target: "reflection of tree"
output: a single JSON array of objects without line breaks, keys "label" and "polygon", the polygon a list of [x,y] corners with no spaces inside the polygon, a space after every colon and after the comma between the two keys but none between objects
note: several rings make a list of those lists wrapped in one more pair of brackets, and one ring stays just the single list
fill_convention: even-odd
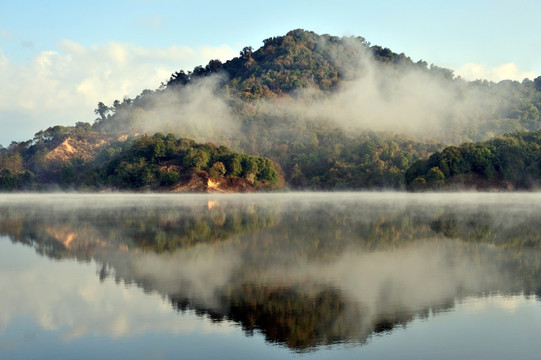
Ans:
[{"label": "reflection of tree", "polygon": [[[541,253],[541,233],[539,229],[538,218],[535,212],[506,213],[500,209],[481,209],[464,208],[458,209],[447,208],[430,222],[430,226],[435,232],[440,233],[447,237],[469,242],[494,246],[500,249],[506,249],[513,255],[497,259],[499,268],[504,269],[511,274],[517,274],[522,281],[521,285],[526,293],[535,293],[541,297]],[[486,261],[486,259],[479,259],[479,261]]]},{"label": "reflection of tree", "polygon": [[541,232],[539,232],[538,219],[536,212],[527,212],[506,214],[497,210],[485,208],[481,210],[464,208],[460,209],[444,208],[440,215],[434,217],[430,224],[431,229],[448,237],[470,242],[490,243],[502,248],[509,248],[520,252],[532,250],[541,250]]},{"label": "reflection of tree", "polygon": [[[536,211],[493,206],[442,206],[435,204],[398,204],[394,201],[362,201],[354,200],[312,202],[258,199],[243,201],[222,198],[212,201],[203,200],[184,204],[141,206],[136,205],[92,208],[58,208],[52,211],[47,206],[0,205],[0,234],[9,236],[14,241],[34,246],[38,253],[54,258],[74,257],[86,261],[92,259],[99,264],[98,275],[101,281],[112,275],[119,281],[136,284],[147,292],[158,292],[168,297],[177,310],[192,310],[215,321],[233,321],[239,323],[247,334],[260,331],[269,342],[284,344],[293,349],[303,351],[322,345],[351,341],[363,343],[375,333],[386,332],[412,321],[453,307],[455,297],[481,294],[485,291],[541,293],[541,277],[540,234],[537,228]],[[514,284],[506,288],[483,284],[484,288],[452,288],[435,302],[410,307],[390,301],[392,293],[401,290],[400,284],[379,284],[375,309],[339,287],[320,279],[312,272],[297,278],[287,273],[312,264],[323,265],[338,261],[343,254],[355,252],[369,254],[386,251],[400,253],[419,244],[427,245],[433,254],[446,253],[469,258],[488,272],[513,278]],[[193,279],[196,265],[202,265],[193,258],[204,259],[206,272],[198,284]],[[236,254],[235,261],[220,268],[214,264],[228,252]],[[198,293],[196,284],[208,287],[212,300]],[[451,242],[442,240],[442,235],[456,240]],[[144,273],[142,263],[153,269]]]},{"label": "reflection of tree", "polygon": [[[316,346],[321,343],[334,343],[343,341],[344,335],[353,332],[353,324],[347,324],[344,320],[347,311],[355,311],[344,299],[340,293],[331,289],[326,289],[311,295],[291,288],[254,286],[249,284],[236,288],[229,298],[230,307],[226,318],[241,323],[244,330],[248,333],[258,330],[263,333],[268,341],[286,344],[293,349],[304,349]],[[359,314],[351,313],[354,318],[359,318]]]},{"label": "reflection of tree", "polygon": [[190,247],[198,243],[210,243],[227,239],[232,236],[269,227],[274,223],[273,209],[258,209],[254,207],[231,207],[226,210],[215,203],[211,206],[206,201],[196,206],[179,206],[172,208],[156,206],[146,208],[130,207],[120,207],[112,210],[100,209],[74,209],[68,208],[52,211],[50,209],[31,206],[18,206],[0,207],[0,234],[8,236],[13,240],[35,246],[39,253],[55,258],[74,257],[86,261],[95,248],[111,247],[125,249],[139,249],[156,252],[173,251],[180,248]]},{"label": "reflection of tree", "polygon": [[249,337],[256,331],[263,334],[268,342],[286,345],[296,351],[308,351],[322,345],[328,345],[346,342],[364,343],[374,334],[389,332],[400,326],[405,326],[415,318],[424,318],[442,311],[447,311],[454,307],[454,301],[450,300],[441,304],[423,308],[417,311],[408,311],[398,308],[374,315],[360,304],[350,301],[339,290],[328,287],[308,293],[296,287],[270,286],[261,286],[253,284],[244,284],[227,291],[223,298],[223,309],[199,307],[186,298],[171,297],[172,305],[179,311],[195,310],[200,316],[207,316],[214,321],[218,322],[227,320],[239,323]]}]

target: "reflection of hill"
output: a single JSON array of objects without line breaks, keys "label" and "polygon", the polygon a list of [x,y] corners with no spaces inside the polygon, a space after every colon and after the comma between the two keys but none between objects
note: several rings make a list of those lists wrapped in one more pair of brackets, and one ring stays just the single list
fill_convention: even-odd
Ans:
[{"label": "reflection of hill", "polygon": [[171,251],[192,246],[198,243],[209,243],[224,240],[234,235],[268,227],[273,223],[273,214],[269,211],[264,212],[252,207],[229,207],[227,210],[217,202],[201,197],[197,202],[188,204],[178,203],[173,206],[163,206],[159,203],[117,204],[110,208],[94,205],[87,207],[74,206],[64,203],[11,203],[0,207],[0,234],[8,236],[13,240],[34,245],[43,254],[56,258],[86,256],[95,252],[97,248],[133,249],[156,252]]},{"label": "reflection of hill", "polygon": [[481,209],[464,208],[460,209],[450,208],[447,207],[442,209],[441,213],[430,223],[431,229],[448,237],[460,239],[464,241],[472,241],[484,243],[489,243],[499,247],[513,249],[517,251],[541,250],[541,235],[538,222],[541,211],[523,211],[511,213],[505,211],[502,215],[499,211],[485,207]]},{"label": "reflection of hill", "polygon": [[117,281],[136,284],[147,292],[156,292],[168,297],[175,308],[181,311],[191,309],[216,321],[232,321],[240,323],[246,332],[260,331],[268,341],[284,344],[295,350],[306,350],[322,345],[353,341],[363,343],[374,333],[389,331],[418,317],[424,317],[453,307],[456,298],[494,293],[541,292],[539,237],[536,220],[541,208],[534,199],[524,203],[513,198],[510,203],[485,203],[481,194],[479,201],[436,201],[429,195],[390,196],[385,194],[327,195],[291,194],[284,198],[276,195],[164,197],[127,196],[127,202],[121,203],[118,197],[99,199],[84,206],[67,203],[69,195],[51,203],[19,202],[0,203],[0,234],[9,236],[12,240],[32,245],[40,253],[54,258],[73,257],[83,260],[94,259],[100,266],[99,277],[114,276]]},{"label": "reflection of hill", "polygon": [[[399,326],[404,326],[416,317],[422,317],[454,307],[453,302],[436,306],[428,307],[419,312],[403,311],[386,312],[377,314],[376,318],[370,313],[369,309],[353,302],[336,289],[326,288],[310,295],[295,287],[258,286],[252,284],[244,284],[232,290],[224,300],[230,305],[226,312],[218,312],[214,309],[196,309],[200,315],[206,315],[215,321],[230,320],[241,324],[245,332],[250,336],[256,331],[261,332],[269,342],[283,344],[297,351],[306,351],[319,346],[347,342],[357,342],[364,343],[372,334],[390,331]],[[189,301],[172,298],[173,306],[182,312],[192,307]]]},{"label": "reflection of hill", "polygon": [[499,266],[520,277],[524,292],[531,292],[541,295],[541,250],[541,232],[539,228],[539,217],[541,213],[541,206],[532,207],[520,204],[502,204],[495,208],[489,205],[477,207],[443,207],[439,213],[430,223],[432,230],[449,238],[456,239],[466,242],[488,245],[500,249],[505,249],[514,255],[498,259]]}]

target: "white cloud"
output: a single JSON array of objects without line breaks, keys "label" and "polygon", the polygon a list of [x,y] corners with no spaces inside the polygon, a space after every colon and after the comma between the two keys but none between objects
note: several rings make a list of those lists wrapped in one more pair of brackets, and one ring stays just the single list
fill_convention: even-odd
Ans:
[{"label": "white cloud", "polygon": [[92,122],[95,117],[93,111],[99,101],[110,104],[116,99],[121,100],[124,96],[133,97],[137,95],[144,89],[156,89],[174,72],[182,69],[189,70],[198,65],[204,65],[212,59],[228,60],[238,53],[228,46],[194,48],[173,46],[162,48],[151,49],[123,43],[114,42],[88,47],[69,40],[61,40],[56,50],[42,51],[26,64],[14,63],[0,51],[0,81],[3,85],[0,90],[0,143],[6,145],[12,140],[21,141],[31,138],[35,132],[53,125],[72,125],[79,121]]},{"label": "white cloud", "polygon": [[509,63],[493,67],[489,67],[485,65],[472,63],[466,63],[454,73],[467,80],[485,79],[491,81],[498,82],[502,80],[514,80],[521,81],[526,78],[532,79],[536,77],[535,73],[531,71],[520,71],[515,63]]}]

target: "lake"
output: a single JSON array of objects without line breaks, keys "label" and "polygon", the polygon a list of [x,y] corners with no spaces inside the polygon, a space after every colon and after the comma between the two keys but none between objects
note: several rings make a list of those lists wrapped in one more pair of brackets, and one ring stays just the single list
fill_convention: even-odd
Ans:
[{"label": "lake", "polygon": [[541,347],[541,193],[426,193],[351,193],[205,194],[5,194],[0,196],[0,359],[84,359],[107,358],[156,359],[274,359],[278,358],[311,359],[539,359]]}]

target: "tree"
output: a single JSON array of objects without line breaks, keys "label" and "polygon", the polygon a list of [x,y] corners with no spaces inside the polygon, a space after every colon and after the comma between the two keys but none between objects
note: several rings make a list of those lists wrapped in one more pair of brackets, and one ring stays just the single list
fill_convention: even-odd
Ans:
[{"label": "tree", "polygon": [[455,146],[450,146],[441,151],[440,161],[438,165],[446,177],[454,176],[465,172],[467,166],[465,165],[459,148]]},{"label": "tree", "polygon": [[215,162],[209,170],[209,175],[213,178],[220,178],[224,176],[226,172],[226,168],[224,164],[222,162],[218,161],[216,162]]},{"label": "tree", "polygon": [[299,165],[295,164],[292,169],[291,172],[290,177],[290,181],[292,185],[298,187],[304,184],[305,180],[305,179],[304,175]]},{"label": "tree", "polygon": [[84,134],[88,133],[92,131],[92,126],[90,123],[86,122],[77,122],[75,126],[75,130],[77,133]]},{"label": "tree", "polygon": [[423,190],[427,188],[427,183],[425,178],[420,176],[413,179],[413,180],[410,186],[411,189],[415,191],[416,190]]},{"label": "tree", "polygon": [[248,155],[247,155],[243,157],[242,165],[243,169],[242,177],[243,176],[246,178],[257,175],[258,171],[258,164],[257,159]]},{"label": "tree", "polygon": [[208,165],[210,158],[209,153],[200,149],[196,149],[192,148],[184,158],[183,161],[183,166],[190,168],[194,168],[200,170],[206,169]]},{"label": "tree", "polygon": [[515,110],[513,115],[519,120],[521,124],[523,124],[526,129],[531,130],[535,130],[539,128],[539,124],[540,116],[539,110],[531,103],[525,103],[523,102],[517,106]]},{"label": "tree", "polygon": [[179,181],[180,175],[177,171],[169,171],[165,173],[162,178],[162,184],[166,186],[170,186]]},{"label": "tree", "polygon": [[152,158],[152,161],[155,162],[159,159],[164,157],[166,154],[166,149],[165,142],[160,138],[155,137],[154,142]]},{"label": "tree", "polygon": [[210,60],[208,65],[204,68],[209,72],[217,72],[221,70],[222,66],[222,64],[220,60]]},{"label": "tree", "polygon": [[541,76],[537,76],[539,77],[535,78],[533,82],[534,82],[534,86],[537,91],[541,92]]},{"label": "tree", "polygon": [[11,190],[15,190],[17,186],[17,177],[11,170],[7,169],[0,174],[0,189],[9,191]]},{"label": "tree", "polygon": [[253,49],[251,46],[246,46],[248,47],[244,47],[242,51],[241,50],[240,55],[243,59],[247,60],[251,58]]},{"label": "tree", "polygon": [[261,181],[266,182],[273,185],[278,182],[278,175],[271,160],[267,158],[258,158],[258,167],[259,171],[257,176],[257,180]]},{"label": "tree", "polygon": [[95,114],[100,116],[100,118],[96,119],[96,122],[101,122],[106,120],[107,118],[108,113],[112,111],[112,109],[104,104],[103,102],[99,102],[96,109],[94,111]]},{"label": "tree", "polygon": [[241,175],[243,170],[242,165],[242,157],[238,154],[233,154],[226,157],[225,158],[225,164],[227,171],[227,175],[230,176],[239,176]]},{"label": "tree", "polygon": [[428,184],[434,187],[440,187],[444,184],[445,176],[441,170],[437,167],[432,167],[428,172],[426,178]]},{"label": "tree", "polygon": [[24,171],[22,155],[18,152],[13,152],[15,153],[8,154],[2,157],[0,154],[0,170],[9,170],[13,173],[16,174],[20,173]]},{"label": "tree", "polygon": [[173,87],[181,85],[185,85],[189,83],[191,79],[190,80],[191,73],[189,72],[187,73],[182,70],[180,72],[176,72],[172,74],[169,80],[166,85],[168,86],[166,87]]},{"label": "tree", "polygon": [[114,175],[113,180],[117,180],[116,185],[123,187],[127,187],[136,188],[150,185],[155,179],[155,166],[151,166],[143,157],[136,159],[132,159],[131,162],[123,161],[114,169]]},{"label": "tree", "polygon": [[19,189],[23,189],[30,188],[33,184],[35,180],[35,176],[31,171],[27,170],[26,169],[23,173],[19,174],[17,178],[18,186]]}]

